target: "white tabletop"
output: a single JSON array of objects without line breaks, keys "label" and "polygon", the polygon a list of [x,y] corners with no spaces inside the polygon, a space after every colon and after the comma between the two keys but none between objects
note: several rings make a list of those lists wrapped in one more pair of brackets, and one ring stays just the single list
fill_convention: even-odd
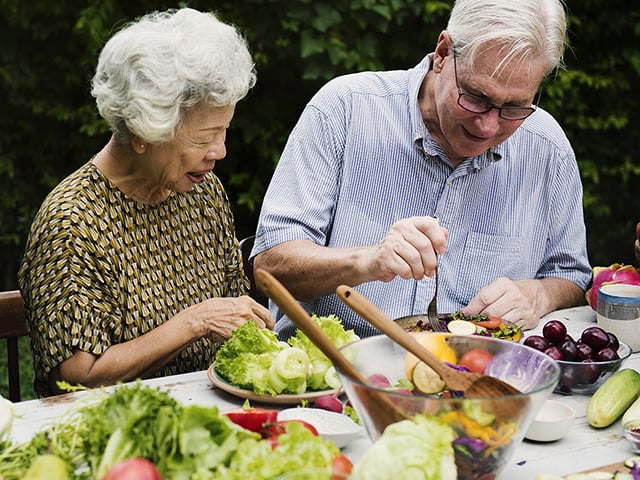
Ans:
[{"label": "white tabletop", "polygon": [[[568,404],[576,410],[576,418],[573,428],[567,436],[557,442],[543,443],[524,441],[516,450],[509,464],[500,476],[500,480],[532,480],[540,473],[563,475],[590,469],[622,461],[633,454],[623,436],[620,421],[605,429],[595,429],[589,426],[585,416],[586,406],[590,396],[563,396],[554,394],[553,398]],[[143,383],[168,389],[170,394],[185,405],[217,406],[222,411],[238,408],[244,401],[214,387],[209,380],[206,371],[148,380]],[[25,441],[67,410],[71,404],[84,396],[88,392],[77,392],[44,399],[25,401],[14,404],[19,417],[15,419],[12,431],[12,440],[19,442]],[[570,334],[577,335],[587,326],[596,324],[595,313],[588,307],[580,307],[555,312],[542,319],[536,331],[540,330],[545,322],[553,318],[563,320]],[[342,450],[355,464],[371,444],[363,429],[362,434]],[[640,354],[634,354],[622,365],[640,370]],[[264,406],[252,401],[252,406]]]}]

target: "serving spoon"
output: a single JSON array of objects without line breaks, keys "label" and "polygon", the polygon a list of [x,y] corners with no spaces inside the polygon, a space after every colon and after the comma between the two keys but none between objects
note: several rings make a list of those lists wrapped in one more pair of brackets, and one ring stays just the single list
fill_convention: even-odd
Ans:
[{"label": "serving spoon", "polygon": [[[257,269],[254,273],[256,284],[287,316],[328,358],[332,362],[336,369],[351,377],[361,384],[368,385],[367,381],[346,358],[331,340],[317,325],[309,315],[279,281],[272,275],[264,269]],[[408,415],[401,411],[389,398],[385,393],[372,389],[358,391],[359,395],[377,430],[381,433],[389,424],[407,419]]]},{"label": "serving spoon", "polygon": [[[430,367],[442,378],[449,390],[460,391],[464,397],[471,398],[499,397],[507,395],[515,395],[522,394],[519,390],[508,383],[494,377],[478,373],[457,370],[444,363],[430,351],[419,343],[414,337],[391,319],[369,300],[351,287],[340,285],[336,291],[337,295],[345,304],[378,329]],[[512,406],[520,411],[527,400],[525,396],[520,396],[517,403]]]}]

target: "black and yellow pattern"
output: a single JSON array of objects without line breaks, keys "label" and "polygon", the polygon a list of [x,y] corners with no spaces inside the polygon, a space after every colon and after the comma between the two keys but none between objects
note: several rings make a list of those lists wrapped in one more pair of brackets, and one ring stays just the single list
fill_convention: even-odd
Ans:
[{"label": "black and yellow pattern", "polygon": [[[26,308],[35,368],[34,389],[39,396],[48,395],[47,374],[78,349],[99,355],[112,345],[132,339],[156,327],[185,308],[208,298],[243,295],[248,292],[249,283],[243,271],[241,255],[228,199],[219,178],[212,174],[188,193],[172,193],[166,201],[157,205],[146,205],[130,199],[113,186],[90,161],[61,182],[46,198],[32,224],[18,278]],[[192,344],[157,374],[161,376],[208,368],[218,347],[211,339],[203,338]]]}]

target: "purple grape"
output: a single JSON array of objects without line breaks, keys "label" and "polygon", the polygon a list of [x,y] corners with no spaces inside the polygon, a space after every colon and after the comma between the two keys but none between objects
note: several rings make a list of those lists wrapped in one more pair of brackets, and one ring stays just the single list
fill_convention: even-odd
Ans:
[{"label": "purple grape", "polygon": [[616,335],[610,332],[606,332],[609,337],[609,342],[608,347],[609,347],[616,351],[619,349],[620,345],[619,341]]},{"label": "purple grape", "polygon": [[596,353],[595,358],[596,361],[610,361],[617,360],[620,358],[616,351],[609,347],[605,347]]},{"label": "purple grape", "polygon": [[577,347],[575,341],[567,336],[560,346],[560,350],[561,350],[564,357],[564,360],[569,361],[575,361],[578,355],[577,352]]},{"label": "purple grape", "polygon": [[557,346],[556,345],[552,345],[543,352],[555,360],[564,360],[564,356],[561,349]]},{"label": "purple grape", "polygon": [[599,327],[593,326],[594,327],[589,327],[582,331],[581,340],[592,348],[596,352],[604,348],[608,345],[610,340],[609,336],[606,331]]},{"label": "purple grape", "polygon": [[523,341],[524,345],[528,346],[535,349],[539,351],[545,351],[550,346],[548,340],[542,336],[538,335],[530,335]]},{"label": "purple grape", "polygon": [[566,326],[562,322],[558,320],[549,320],[543,327],[542,331],[543,335],[551,344],[556,345],[561,344],[564,340],[567,334]]},{"label": "purple grape", "polygon": [[586,359],[591,359],[593,354],[593,350],[590,346],[586,344],[581,341],[576,342],[576,352],[577,350],[576,359],[578,361],[582,361]]}]

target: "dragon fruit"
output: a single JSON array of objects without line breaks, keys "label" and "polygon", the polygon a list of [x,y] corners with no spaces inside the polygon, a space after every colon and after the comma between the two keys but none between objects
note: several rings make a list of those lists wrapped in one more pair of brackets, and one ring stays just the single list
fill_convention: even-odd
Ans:
[{"label": "dragon fruit", "polygon": [[640,285],[640,270],[633,266],[615,263],[608,267],[593,267],[593,286],[586,292],[585,296],[588,304],[595,310],[597,310],[597,304],[598,290],[602,285],[617,284]]}]

